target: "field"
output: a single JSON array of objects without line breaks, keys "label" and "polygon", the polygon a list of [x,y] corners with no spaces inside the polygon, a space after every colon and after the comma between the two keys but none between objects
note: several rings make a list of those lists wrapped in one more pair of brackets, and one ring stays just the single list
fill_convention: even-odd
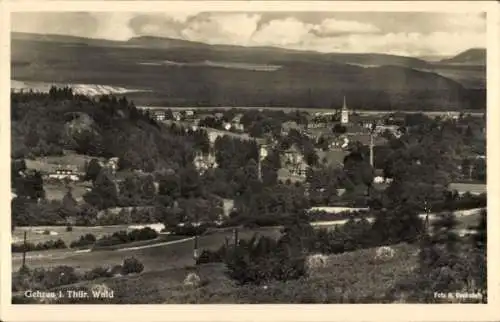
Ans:
[{"label": "field", "polygon": [[[100,251],[87,252],[67,250],[63,251],[53,251],[37,252],[36,256],[28,252],[27,266],[32,267],[51,267],[59,265],[68,265],[73,266],[78,269],[88,270],[100,265],[114,265],[121,264],[124,258],[134,256],[142,262],[145,266],[145,271],[153,271],[166,269],[172,267],[183,267],[187,265],[193,265],[194,261],[192,257],[194,245],[192,240],[171,244],[139,249]],[[227,230],[209,235],[199,237],[199,249],[217,249],[225,242],[225,238],[231,238],[232,234],[231,230]],[[240,238],[249,238],[256,232],[263,235],[279,237],[280,233],[279,229],[273,228],[261,228],[263,229],[245,230],[241,230],[239,234]],[[19,269],[22,263],[21,256],[14,256],[12,262],[12,269],[15,270]],[[108,229],[120,230],[124,227],[116,226]],[[82,231],[76,235],[73,235],[72,241],[81,235]],[[110,232],[101,231],[102,235]]]},{"label": "field", "polygon": [[91,184],[80,182],[72,182],[67,184],[62,182],[58,183],[52,183],[46,182],[48,183],[44,183],[44,188],[47,200],[62,200],[64,196],[67,192],[70,187],[72,195],[78,203],[83,201],[83,196],[87,191],[87,189],[91,187]]},{"label": "field", "polygon": [[[180,267],[149,272],[136,276],[111,278],[92,282],[92,284],[103,284],[115,292],[115,298],[111,303],[150,304],[182,304],[275,303],[343,303],[392,302],[396,300],[389,295],[395,283],[407,278],[417,263],[417,248],[410,245],[402,244],[394,247],[395,251],[395,257],[385,262],[374,260],[375,249],[369,249],[329,256],[326,267],[320,269],[306,277],[299,280],[286,282],[272,282],[264,286],[237,286],[224,275],[225,268],[221,264],[209,264],[196,267]],[[194,271],[200,276],[202,283],[200,287],[186,286],[183,282],[188,273]],[[84,283],[77,285],[83,288],[89,285]]]},{"label": "field", "polygon": [[[94,235],[98,238],[104,235],[108,235],[121,230],[126,230],[129,225],[117,225],[115,226],[106,226],[90,227],[74,226],[73,231],[67,232],[65,226],[47,226],[25,227],[16,227],[12,236],[14,242],[22,242],[24,237],[24,231],[28,232],[27,238],[29,242],[35,243],[44,242],[61,238],[68,245],[73,241],[77,240],[81,236],[90,233]],[[41,233],[45,230],[47,230],[58,233],[56,235],[45,235]]]}]

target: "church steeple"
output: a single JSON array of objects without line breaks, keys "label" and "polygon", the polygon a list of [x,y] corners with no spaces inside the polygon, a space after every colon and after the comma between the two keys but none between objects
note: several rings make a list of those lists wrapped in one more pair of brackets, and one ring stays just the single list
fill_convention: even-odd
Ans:
[{"label": "church steeple", "polygon": [[347,107],[346,100],[345,96],[344,95],[343,101],[343,105],[341,113],[341,124],[347,124],[349,121],[349,112]]}]

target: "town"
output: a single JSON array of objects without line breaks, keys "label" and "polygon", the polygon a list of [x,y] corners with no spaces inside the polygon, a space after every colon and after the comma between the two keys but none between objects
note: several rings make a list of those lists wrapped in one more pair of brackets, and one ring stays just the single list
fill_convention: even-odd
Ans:
[{"label": "town", "polygon": [[[362,229],[355,245],[320,243],[321,253],[340,253],[368,247],[421,240],[419,235],[441,220],[439,213],[453,211],[458,216],[452,230],[463,239],[477,234],[474,224],[482,219],[480,209],[486,208],[485,118],[463,114],[431,118],[421,113],[395,113],[362,116],[349,107],[347,97],[330,113],[291,111],[227,109],[187,109],[182,111],[137,108],[125,98],[103,96],[97,99],[72,94],[70,89],[53,87],[48,94],[14,93],[12,99],[16,113],[26,113],[25,122],[39,114],[28,108],[43,98],[57,104],[68,102],[87,105],[88,113],[64,113],[65,123],[41,128],[18,128],[27,132],[23,144],[16,144],[13,153],[26,156],[12,159],[13,192],[12,197],[13,263],[15,267],[46,266],[47,260],[42,253],[67,249],[91,249],[81,257],[102,253],[109,255],[98,264],[116,263],[116,256],[131,252],[132,270],[144,270],[144,264],[136,261],[141,249],[155,249],[156,245],[185,242],[191,245],[180,260],[166,264],[173,267],[224,261],[219,252],[246,236],[257,233],[272,239],[281,227],[295,227],[297,221],[307,223],[321,235],[333,229]],[[52,130],[65,132],[73,140],[58,146],[48,141]],[[120,267],[109,271],[103,268],[90,274],[123,274]],[[389,225],[388,236],[366,231],[382,229],[380,225]],[[391,227],[391,220],[405,220],[399,230]],[[75,254],[65,253],[60,263],[70,261]],[[399,218],[401,211],[410,211],[414,217]],[[220,244],[203,240],[217,236]],[[40,253],[42,257],[30,259],[30,252]],[[133,132],[126,137],[115,128]],[[105,130],[108,121],[116,125]],[[294,232],[290,237],[296,238],[303,234]],[[163,261],[154,261],[154,266],[159,267]],[[215,253],[210,253],[219,246],[223,247]],[[400,200],[406,194],[410,199]]]},{"label": "town", "polygon": [[383,304],[400,303],[421,304],[486,303],[493,298],[487,278],[487,215],[488,201],[487,136],[491,129],[486,96],[486,12],[461,13],[401,12],[291,12],[195,12],[180,16],[178,11],[158,14],[134,12],[18,12],[12,13],[10,119],[10,210],[11,284],[11,304]]}]

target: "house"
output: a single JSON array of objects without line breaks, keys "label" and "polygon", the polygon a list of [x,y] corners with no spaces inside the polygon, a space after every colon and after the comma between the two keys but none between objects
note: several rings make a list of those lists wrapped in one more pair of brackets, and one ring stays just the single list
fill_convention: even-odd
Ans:
[{"label": "house", "polygon": [[174,121],[181,121],[182,117],[182,114],[178,111],[174,111],[173,113],[172,111],[172,116]]},{"label": "house", "polygon": [[151,117],[155,120],[158,121],[164,121],[166,118],[166,112],[163,110],[154,110],[150,112]]},{"label": "house", "polygon": [[110,170],[112,174],[116,173],[117,169],[118,171],[119,158],[117,157],[114,157],[110,158],[106,161],[100,161],[99,163],[101,167],[105,168]]},{"label": "house", "polygon": [[244,125],[240,123],[232,123],[231,125],[233,130],[239,131],[242,132],[244,131]]},{"label": "house", "polygon": [[288,122],[284,122],[281,127],[281,135],[284,136],[289,135],[287,134],[291,131],[290,130],[294,129],[298,131],[300,131],[300,126],[294,121],[286,121]]},{"label": "house", "polygon": [[329,145],[329,148],[332,149],[346,149],[349,147],[349,143],[350,141],[348,137],[344,135],[332,139],[332,140]]},{"label": "house", "polygon": [[212,153],[205,154],[201,153],[197,153],[193,161],[193,164],[200,174],[203,174],[206,170],[211,169],[219,167],[218,166],[215,155]]},{"label": "house", "polygon": [[223,128],[227,131],[231,130],[232,126],[232,124],[227,122],[223,123]]},{"label": "house", "polygon": [[214,131],[209,131],[208,133],[208,137],[211,144],[214,144],[217,138],[220,137],[224,136],[224,134],[220,132]]},{"label": "house", "polygon": [[63,180],[78,181],[80,180],[80,176],[77,172],[72,170],[73,169],[66,168],[62,168],[60,169],[59,169],[54,172],[48,174],[48,179]]},{"label": "house", "polygon": [[382,169],[375,169],[374,174],[373,183],[378,184],[384,184],[382,183],[390,184],[393,180],[394,179],[385,177],[384,172]]},{"label": "house", "polygon": [[231,122],[234,124],[240,124],[241,122],[241,118],[242,120],[243,115],[244,114],[240,113],[236,115],[232,118]]},{"label": "house", "polygon": [[282,168],[283,168],[289,171],[291,175],[305,177],[308,166],[299,148],[294,144],[288,149],[282,152],[282,159],[281,157],[282,164]]},{"label": "house", "polygon": [[261,145],[259,151],[259,155],[261,160],[265,159],[268,155],[268,146],[264,145]]}]

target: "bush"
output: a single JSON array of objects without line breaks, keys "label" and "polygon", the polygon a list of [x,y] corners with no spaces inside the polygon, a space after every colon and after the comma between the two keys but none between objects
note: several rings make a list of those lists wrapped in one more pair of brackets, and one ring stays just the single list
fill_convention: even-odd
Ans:
[{"label": "bush", "polygon": [[123,265],[115,265],[111,270],[111,274],[114,276],[120,274],[122,274],[123,267],[121,266]]},{"label": "bush", "polygon": [[148,227],[140,229],[135,229],[128,233],[124,230],[116,232],[111,235],[104,236],[96,242],[96,246],[103,247],[124,244],[137,241],[141,241],[154,239],[158,237],[158,233],[154,230]]},{"label": "bush", "polygon": [[223,262],[226,254],[227,250],[225,245],[224,245],[216,251],[207,250],[203,250],[198,258],[196,262],[199,266],[199,264],[214,263]]},{"label": "bush", "polygon": [[93,280],[102,277],[111,277],[114,275],[109,267],[105,267],[99,266],[100,267],[95,267],[95,268],[85,273],[85,276],[84,276],[86,280]]},{"label": "bush", "polygon": [[74,268],[69,266],[59,266],[45,272],[43,281],[43,285],[48,289],[59,286],[63,285],[72,284],[78,282],[80,279],[76,273]]},{"label": "bush", "polygon": [[225,258],[225,262],[228,268],[227,275],[240,284],[259,284],[266,283],[272,280],[286,281],[300,278],[306,274],[305,257],[301,252],[285,243],[268,237],[262,237],[258,238],[255,236],[248,241],[242,240],[238,245],[231,249],[229,249]]},{"label": "bush", "polygon": [[73,227],[70,225],[69,224],[66,228],[66,232],[70,232],[73,231]]},{"label": "bush", "polygon": [[27,242],[26,245],[24,243],[20,244],[11,244],[11,250],[13,253],[17,253],[24,252],[25,249],[27,251],[25,252],[36,251],[40,251],[52,249],[63,249],[68,247],[62,239],[57,239],[56,241],[50,240],[45,242],[41,242],[37,244]]},{"label": "bush", "polygon": [[122,266],[122,273],[123,275],[127,275],[133,273],[140,273],[144,270],[144,266],[139,260],[134,257],[130,257],[125,259]]},{"label": "bush", "polygon": [[64,285],[71,284],[78,282],[81,278],[75,271],[73,267],[67,266],[59,266],[49,269],[37,268],[33,270],[25,268],[13,274],[12,279],[12,291],[15,292],[27,290],[45,290]]},{"label": "bush", "polygon": [[149,227],[146,227],[142,229],[135,229],[131,231],[128,235],[130,241],[137,241],[148,240],[157,238],[158,234],[155,230]]},{"label": "bush", "polygon": [[183,226],[177,226],[173,229],[172,233],[176,235],[187,236],[191,236],[200,235],[206,232],[209,227],[208,225],[192,226],[194,225],[185,225]]},{"label": "bush", "polygon": [[79,248],[89,246],[95,244],[96,240],[96,239],[95,235],[89,233],[83,236],[80,236],[79,240],[71,242],[70,244],[70,248]]}]

